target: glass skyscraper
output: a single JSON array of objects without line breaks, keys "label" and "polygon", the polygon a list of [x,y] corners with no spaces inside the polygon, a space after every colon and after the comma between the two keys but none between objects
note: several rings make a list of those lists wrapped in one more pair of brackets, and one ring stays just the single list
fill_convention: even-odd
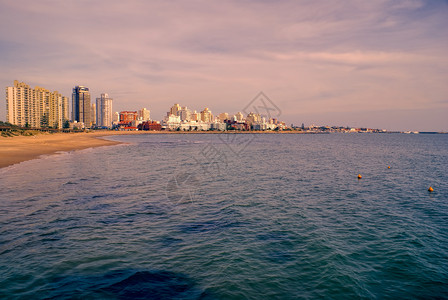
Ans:
[{"label": "glass skyscraper", "polygon": [[90,93],[88,88],[83,86],[77,86],[73,89],[72,100],[72,121],[75,121],[84,123],[84,126],[88,128],[91,127],[91,110],[90,97]]}]

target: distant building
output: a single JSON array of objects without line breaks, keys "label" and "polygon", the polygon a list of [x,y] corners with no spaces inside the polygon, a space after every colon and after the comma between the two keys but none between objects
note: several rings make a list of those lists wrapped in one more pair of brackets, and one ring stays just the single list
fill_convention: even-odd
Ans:
[{"label": "distant building", "polygon": [[142,109],[138,111],[138,119],[142,121],[150,121],[150,111],[145,108],[142,108]]},{"label": "distant building", "polygon": [[43,127],[62,128],[63,124],[68,120],[68,98],[63,96],[56,91],[52,92],[44,88],[36,87],[33,89],[28,85],[24,83],[19,83],[16,79],[14,82],[14,86],[6,88],[6,112],[7,122],[18,126],[38,128]]},{"label": "distant building", "polygon": [[200,120],[204,122],[209,123],[213,121],[213,115],[211,111],[207,108],[205,108],[200,114],[201,118]]},{"label": "distant building", "polygon": [[39,105],[40,123],[40,127],[48,128],[56,128],[61,129],[66,121],[68,120],[68,98],[63,96],[56,91],[52,92],[44,88],[39,87],[35,87],[34,92],[35,100]]},{"label": "distant building", "polygon": [[[99,98],[96,98],[96,102],[97,112],[96,116],[97,120],[97,126],[100,127],[111,128],[115,120],[114,121],[113,109],[112,105],[113,99],[109,97],[107,93],[103,93]],[[116,113],[118,118],[117,119],[117,124],[119,121],[119,115],[120,114]]]},{"label": "distant building", "polygon": [[199,113],[195,110],[194,111],[191,115],[190,120],[193,121],[200,121],[201,119],[201,114]]},{"label": "distant building", "polygon": [[258,114],[251,112],[247,115],[246,120],[246,122],[249,124],[259,124],[261,121],[261,116]]},{"label": "distant building", "polygon": [[201,122],[197,122],[196,129],[197,130],[202,131],[206,131],[210,129],[211,127],[211,123]]},{"label": "distant building", "polygon": [[69,129],[75,130],[79,130],[85,128],[85,124],[81,122],[76,122],[76,121],[74,122],[69,122]]},{"label": "distant building", "polygon": [[218,116],[219,121],[223,122],[228,119],[229,119],[229,117],[228,113],[220,113]]},{"label": "distant building", "polygon": [[180,127],[181,121],[180,117],[172,114],[168,115],[170,116],[166,116],[162,123],[162,125],[165,129],[172,130],[176,130]]},{"label": "distant building", "polygon": [[7,122],[16,125],[21,126],[40,127],[40,107],[39,103],[35,101],[35,95],[33,89],[28,85],[24,83],[19,83],[16,79],[14,82],[14,86],[6,88]]},{"label": "distant building", "polygon": [[191,110],[189,109],[185,106],[186,107],[182,107],[181,110],[178,111],[178,114],[181,119],[181,121],[190,121],[191,119]]},{"label": "distant building", "polygon": [[161,122],[151,121],[146,121],[138,125],[138,130],[151,131],[160,131],[162,127],[160,123]]},{"label": "distant building", "polygon": [[113,115],[113,123],[114,125],[118,125],[120,119],[120,115],[119,112],[114,112]]},{"label": "distant building", "polygon": [[238,112],[238,113],[234,115],[235,121],[240,122],[241,122],[245,121],[244,115],[240,112]]},{"label": "distant building", "polygon": [[83,86],[77,86],[73,89],[72,100],[72,121],[80,122],[84,123],[87,128],[91,127],[91,118],[90,93],[88,88]]},{"label": "distant building", "polygon": [[120,112],[120,118],[119,125],[120,129],[127,130],[137,130],[137,126],[138,112],[136,111],[124,111]]},{"label": "distant building", "polygon": [[226,126],[227,124],[223,122],[216,121],[211,123],[210,124],[210,129],[221,131],[225,131],[227,126]]},{"label": "distant building", "polygon": [[182,110],[181,109],[180,105],[178,104],[174,104],[170,109],[170,110],[167,114],[167,116],[171,115],[178,116],[178,111]]},{"label": "distant building", "polygon": [[266,123],[256,123],[258,124],[253,124],[252,127],[253,130],[263,131],[268,129],[268,124]]},{"label": "distant building", "polygon": [[226,120],[226,128],[230,130],[235,130],[246,131],[250,130],[250,125],[244,122],[239,122],[235,120]]},{"label": "distant building", "polygon": [[120,113],[120,118],[119,122],[122,123],[129,123],[133,121],[137,120],[138,116],[138,112],[136,111],[123,111],[121,112]]},{"label": "distant building", "polygon": [[97,123],[97,107],[95,103],[92,103],[91,106],[91,111],[90,116],[91,114],[91,120],[92,126],[95,126]]}]

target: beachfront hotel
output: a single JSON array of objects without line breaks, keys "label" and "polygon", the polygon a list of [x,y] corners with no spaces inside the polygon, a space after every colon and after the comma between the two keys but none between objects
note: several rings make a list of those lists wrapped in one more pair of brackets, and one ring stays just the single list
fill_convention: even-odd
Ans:
[{"label": "beachfront hotel", "polygon": [[16,125],[24,127],[41,128],[56,128],[61,129],[63,125],[68,119],[69,114],[68,107],[68,98],[55,91],[51,92],[47,89],[40,87],[31,88],[30,86],[22,82],[15,80],[14,86],[6,87],[6,89],[7,122]]},{"label": "beachfront hotel", "polygon": [[83,123],[87,127],[91,127],[92,123],[91,114],[90,95],[89,88],[82,86],[77,86],[73,88],[72,101],[72,121],[74,122]]}]

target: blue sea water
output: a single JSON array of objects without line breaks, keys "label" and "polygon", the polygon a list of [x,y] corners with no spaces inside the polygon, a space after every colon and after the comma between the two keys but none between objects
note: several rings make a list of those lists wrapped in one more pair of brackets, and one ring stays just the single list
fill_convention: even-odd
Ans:
[{"label": "blue sea water", "polygon": [[[0,299],[7,299],[340,299],[427,299],[448,298],[448,135],[364,134],[329,134],[311,135],[279,134],[152,134],[108,137],[126,144],[58,154],[0,169]],[[435,189],[431,194],[427,190],[429,185]]]}]

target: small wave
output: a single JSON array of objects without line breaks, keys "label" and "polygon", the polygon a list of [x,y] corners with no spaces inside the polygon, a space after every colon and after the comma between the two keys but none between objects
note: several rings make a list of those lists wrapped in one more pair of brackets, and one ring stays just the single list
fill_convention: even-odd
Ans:
[{"label": "small wave", "polygon": [[163,270],[149,271],[140,271],[118,270],[97,276],[68,276],[56,279],[48,285],[46,292],[46,299],[74,298],[109,299],[212,299],[211,294],[205,291],[200,289],[195,281],[186,275]]}]

